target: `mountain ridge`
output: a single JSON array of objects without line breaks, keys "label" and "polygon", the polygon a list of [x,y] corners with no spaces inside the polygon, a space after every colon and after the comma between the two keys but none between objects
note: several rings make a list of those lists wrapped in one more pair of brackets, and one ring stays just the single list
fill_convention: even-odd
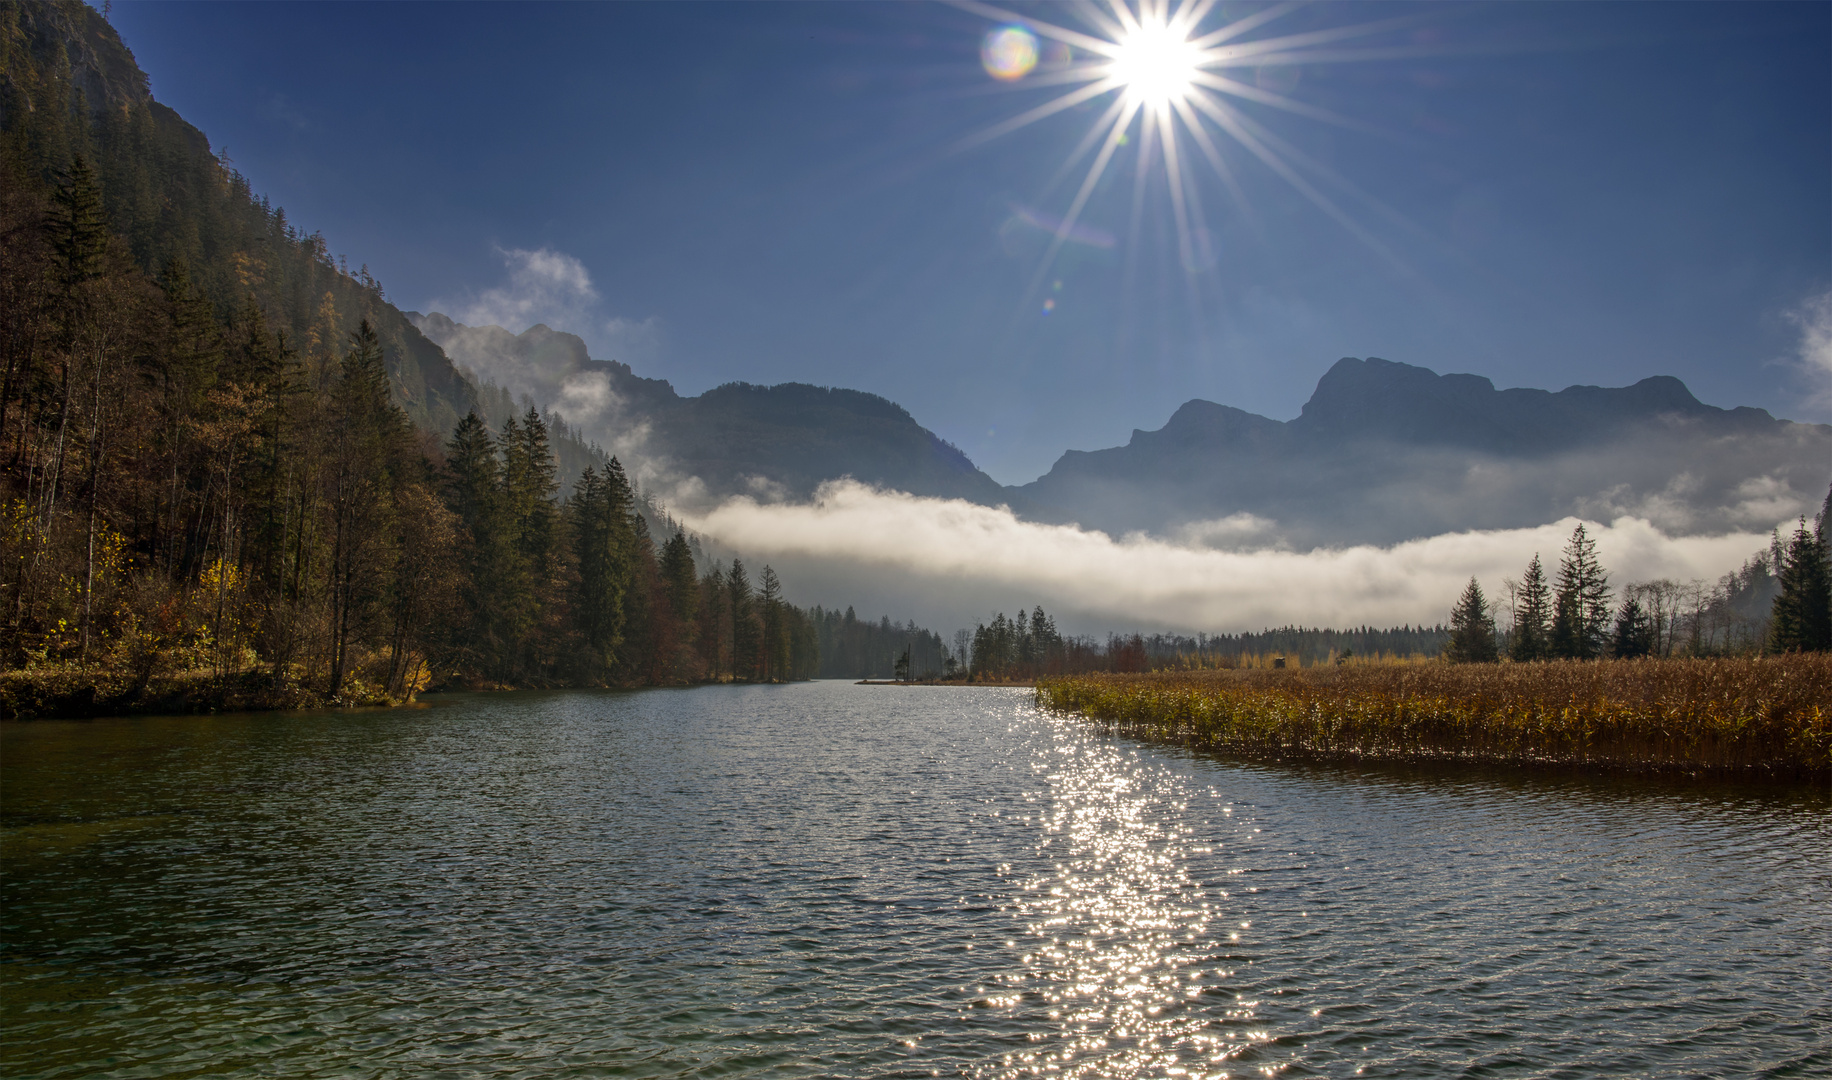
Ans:
[{"label": "mountain ridge", "polygon": [[1626,387],[1498,388],[1484,375],[1449,373],[1378,358],[1341,358],[1324,374],[1296,417],[1285,422],[1197,397],[1183,403],[1158,430],[1135,429],[1125,446],[1065,451],[1048,471],[1028,484],[1001,486],[897,403],[861,391],[796,384],[729,383],[690,398],[620,362],[593,359],[582,338],[538,324],[518,336],[500,327],[468,327],[438,313],[408,317],[480,379],[529,395],[584,430],[600,423],[604,440],[638,472],[708,504],[733,495],[805,500],[825,481],[846,477],[912,494],[1007,506],[1023,518],[1124,534],[1143,532],[1201,543],[1303,546],[1398,542],[1434,533],[1532,526],[1571,515],[1605,519],[1634,514],[1678,533],[1769,527],[1795,509],[1813,509],[1832,474],[1832,427],[1777,419],[1762,409],[1705,405],[1675,376],[1652,376]]},{"label": "mountain ridge", "polygon": [[992,506],[1007,500],[1003,490],[959,449],[920,425],[902,405],[870,392],[792,382],[770,385],[733,381],[692,396],[681,396],[667,380],[638,376],[627,363],[592,358],[581,337],[538,324],[518,335],[498,326],[469,327],[439,312],[408,312],[408,318],[476,378],[552,409],[575,427],[594,434],[648,483],[674,488],[676,501],[708,502],[732,496],[806,499],[824,482],[846,476],[871,484],[938,498],[962,498]]},{"label": "mountain ridge", "polygon": [[1203,521],[1244,514],[1271,524],[1256,539],[1280,538],[1292,543],[1395,542],[1438,531],[1529,526],[1571,514],[1596,517],[1636,514],[1682,532],[1768,525],[1762,507],[1813,506],[1832,473],[1832,426],[1782,421],[1755,407],[1720,408],[1702,403],[1674,376],[1653,376],[1626,387],[1574,385],[1559,391],[1495,387],[1487,377],[1352,356],[1333,364],[1295,419],[1280,421],[1202,399],[1190,399],[1157,430],[1136,429],[1125,446],[1067,452],[1038,480],[1008,489],[1040,519],[1118,532],[1177,533]]}]

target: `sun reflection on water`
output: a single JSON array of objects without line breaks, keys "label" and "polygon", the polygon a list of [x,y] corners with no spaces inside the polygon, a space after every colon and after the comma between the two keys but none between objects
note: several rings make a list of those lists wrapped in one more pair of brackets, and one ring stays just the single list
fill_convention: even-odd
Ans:
[{"label": "sun reflection on water", "polygon": [[1071,736],[1040,747],[1030,766],[1042,786],[1026,797],[1041,805],[1037,853],[1049,868],[1011,882],[1025,939],[1006,943],[1018,954],[1016,963],[976,1004],[1000,1010],[1042,1013],[1049,1022],[1030,1036],[1037,1049],[1007,1054],[974,1073],[985,1078],[1039,1075],[1227,1077],[1239,1070],[1243,1054],[1272,1040],[1257,1012],[1258,1003],[1229,989],[1237,968],[1250,963],[1250,922],[1227,917],[1228,892],[1192,876],[1189,854],[1219,850],[1221,838],[1199,834],[1190,811],[1193,796],[1181,775],[1146,764],[1121,744]]}]

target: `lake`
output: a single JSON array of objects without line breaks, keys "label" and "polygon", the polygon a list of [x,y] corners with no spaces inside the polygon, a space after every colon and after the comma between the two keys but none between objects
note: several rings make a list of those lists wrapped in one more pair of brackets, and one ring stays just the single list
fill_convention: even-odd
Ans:
[{"label": "lake", "polygon": [[4,1071],[9,1077],[330,1076],[1230,1077],[1261,1076],[1692,1076],[1832,1074],[1832,803],[1823,789],[1391,769],[1244,764],[1105,736],[1083,720],[1040,712],[1025,690],[823,684],[451,696],[417,709],[0,725],[0,964]]}]

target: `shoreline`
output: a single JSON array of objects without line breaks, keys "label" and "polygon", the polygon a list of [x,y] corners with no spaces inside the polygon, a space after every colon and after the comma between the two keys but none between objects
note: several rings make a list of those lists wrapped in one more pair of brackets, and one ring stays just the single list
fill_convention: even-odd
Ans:
[{"label": "shoreline", "polygon": [[724,679],[680,684],[642,684],[627,686],[578,684],[515,686],[479,680],[456,680],[395,698],[366,683],[353,682],[335,697],[292,680],[276,682],[269,671],[252,670],[226,676],[198,672],[141,679],[121,671],[39,670],[0,672],[0,723],[26,723],[43,720],[83,720],[139,716],[203,716],[212,714],[425,707],[421,696],[448,693],[506,693],[555,690],[625,690],[670,689],[716,685],[783,685],[778,682],[743,684]]},{"label": "shoreline", "polygon": [[1036,689],[1034,681],[972,681],[928,679],[929,680],[877,680],[863,679],[854,681],[854,685],[871,686],[938,686]]}]

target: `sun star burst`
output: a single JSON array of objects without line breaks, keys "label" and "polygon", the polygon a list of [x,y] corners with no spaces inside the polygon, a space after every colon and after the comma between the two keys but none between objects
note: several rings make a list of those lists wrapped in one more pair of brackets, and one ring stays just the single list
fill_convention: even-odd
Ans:
[{"label": "sun star burst", "polygon": [[1083,104],[1108,99],[1105,109],[1064,163],[1062,176],[1090,153],[1094,155],[1032,282],[1032,293],[1045,279],[1063,243],[1077,236],[1077,222],[1106,169],[1135,126],[1141,138],[1139,170],[1141,181],[1155,168],[1165,179],[1184,265],[1193,271],[1213,263],[1200,188],[1190,170],[1193,154],[1203,158],[1244,211],[1246,204],[1229,155],[1236,149],[1264,165],[1387,259],[1395,257],[1323,190],[1325,186],[1366,199],[1350,183],[1287,142],[1240,106],[1244,101],[1348,128],[1366,126],[1262,85],[1258,73],[1298,65],[1393,57],[1396,50],[1345,48],[1344,42],[1394,30],[1418,20],[1411,17],[1269,36],[1258,32],[1302,5],[1278,2],[1230,21],[1217,17],[1217,0],[1108,0],[1104,8],[1087,2],[1064,9],[1079,15],[1086,31],[1031,18],[976,0],[954,0],[955,6],[1002,23],[988,35],[984,55],[988,74],[1011,86],[1063,87],[1062,92],[963,141],[963,147],[979,144]]}]

